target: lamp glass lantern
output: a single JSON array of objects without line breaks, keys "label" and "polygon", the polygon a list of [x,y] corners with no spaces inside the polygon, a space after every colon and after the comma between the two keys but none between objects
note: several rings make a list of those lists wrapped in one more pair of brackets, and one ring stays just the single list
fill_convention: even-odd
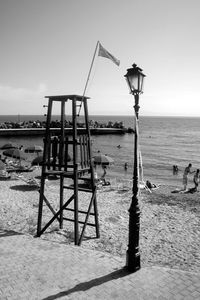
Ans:
[{"label": "lamp glass lantern", "polygon": [[139,94],[143,93],[143,89],[144,77],[147,76],[142,73],[143,70],[140,68],[135,64],[134,65],[133,63],[132,68],[127,69],[127,73],[128,74],[124,75],[125,77],[130,90],[130,93],[133,94]]}]

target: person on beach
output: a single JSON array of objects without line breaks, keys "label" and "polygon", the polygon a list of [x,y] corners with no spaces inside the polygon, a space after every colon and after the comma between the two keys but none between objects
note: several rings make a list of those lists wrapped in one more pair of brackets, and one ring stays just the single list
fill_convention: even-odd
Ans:
[{"label": "person on beach", "polygon": [[110,183],[108,180],[107,182],[105,178],[107,171],[106,173],[107,168],[106,165],[102,165],[102,166],[104,172],[100,179],[101,182],[103,186],[107,185],[105,186],[110,185]]},{"label": "person on beach", "polygon": [[195,172],[194,171],[192,172],[191,169],[192,165],[190,162],[189,164],[185,169],[183,175],[183,182],[184,190],[187,190],[188,179],[188,175],[190,174]]},{"label": "person on beach", "polygon": [[193,180],[193,181],[195,185],[195,189],[194,187],[195,191],[198,191],[198,187],[200,179],[200,173],[199,175],[200,170],[198,169],[197,169],[194,175]]},{"label": "person on beach", "polygon": [[124,170],[127,171],[128,167],[128,163],[126,161],[124,165]]},{"label": "person on beach", "polygon": [[107,168],[106,165],[102,165],[103,172],[104,172],[102,176],[101,177],[102,180],[105,180],[105,178],[107,171],[106,173],[107,169],[106,171]]},{"label": "person on beach", "polygon": [[98,175],[96,171],[94,173],[94,180],[97,184],[98,180]]},{"label": "person on beach", "polygon": [[153,183],[151,183],[148,179],[146,182],[146,187],[151,190],[151,189],[155,189],[159,186],[157,186]]}]

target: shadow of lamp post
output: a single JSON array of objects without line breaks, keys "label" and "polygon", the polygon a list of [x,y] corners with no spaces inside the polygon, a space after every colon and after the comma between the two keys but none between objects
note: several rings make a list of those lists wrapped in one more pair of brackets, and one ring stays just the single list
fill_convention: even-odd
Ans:
[{"label": "shadow of lamp post", "polygon": [[134,158],[133,181],[133,185],[132,192],[133,192],[131,204],[129,210],[129,234],[128,247],[126,255],[126,268],[131,272],[135,272],[140,269],[140,261],[139,242],[140,220],[140,210],[138,201],[139,183],[138,169],[139,165],[138,160],[138,142],[139,136],[138,127],[139,103],[139,96],[143,91],[143,83],[145,75],[143,74],[141,69],[135,64],[133,64],[131,69],[127,69],[127,74],[123,77],[125,77],[127,82],[130,89],[130,93],[134,96],[135,102],[134,108],[135,114],[135,122],[134,145]]}]

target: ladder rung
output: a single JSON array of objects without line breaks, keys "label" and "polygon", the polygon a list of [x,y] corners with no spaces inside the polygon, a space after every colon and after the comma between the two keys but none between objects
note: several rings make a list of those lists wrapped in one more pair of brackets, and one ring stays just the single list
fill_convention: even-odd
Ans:
[{"label": "ladder rung", "polygon": [[91,178],[82,177],[78,177],[78,180],[89,181],[91,181]]},{"label": "ladder rung", "polygon": [[[74,209],[70,208],[65,208],[65,210],[74,212]],[[77,211],[80,213],[87,214],[88,212],[80,210]],[[91,213],[89,214],[94,216],[96,214],[93,213]]]},{"label": "ladder rung", "polygon": [[[90,189],[82,188],[78,187],[79,192],[80,191],[93,193],[94,192]],[[69,186],[63,186],[63,188],[68,189],[74,190],[74,187],[72,186],[73,187]]]},{"label": "ladder rung", "polygon": [[[88,168],[82,168],[77,170],[78,173],[81,174],[79,173],[89,172],[90,171],[90,167],[86,167]],[[63,171],[63,174],[61,174],[65,177],[66,175],[66,177],[73,174],[74,176],[74,172],[72,171]],[[69,167],[74,168],[73,164],[72,166]]]},{"label": "ladder rung", "polygon": [[[75,222],[75,220],[68,218],[63,217],[63,220],[74,222]],[[96,224],[90,223],[87,222],[87,225],[91,226],[96,227]],[[78,223],[83,224],[84,224],[86,223],[82,221],[78,221]]]},{"label": "ladder rung", "polygon": [[61,175],[66,178],[71,178],[71,180],[74,176],[74,173],[72,172],[65,172],[65,173]]},{"label": "ladder rung", "polygon": [[46,176],[53,175],[59,175],[63,174],[64,171],[56,170],[49,170],[51,171],[46,171],[42,174]]},{"label": "ladder rung", "polygon": [[[52,168],[61,168],[59,169],[63,168],[67,168],[72,169],[73,167],[73,165],[68,165],[56,163],[54,164],[55,163],[51,163],[50,166]],[[51,170],[54,171],[63,171],[61,170]]]}]

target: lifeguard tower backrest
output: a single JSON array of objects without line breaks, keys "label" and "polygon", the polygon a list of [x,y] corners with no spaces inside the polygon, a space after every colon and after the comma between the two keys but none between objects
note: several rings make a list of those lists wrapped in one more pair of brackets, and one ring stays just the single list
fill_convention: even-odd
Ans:
[{"label": "lifeguard tower backrest", "polygon": [[[73,154],[73,142],[72,137],[68,136],[65,136],[64,142],[62,144],[62,139],[58,136],[52,136],[51,139],[50,148],[48,152],[49,154],[48,165],[48,169],[69,171],[68,170],[73,167],[73,163],[74,159]],[[79,135],[78,134],[77,143],[77,158],[78,168],[81,169],[89,168],[90,164],[89,153],[88,149],[89,147],[89,140],[87,135],[83,134]]]},{"label": "lifeguard tower backrest", "polygon": [[[90,140],[86,128],[77,128],[78,122],[77,124],[78,119],[77,110],[82,102],[85,109],[85,102],[90,98],[77,95],[62,95],[58,96],[46,96],[46,98],[49,98],[49,108],[47,120],[48,126],[46,127],[50,128],[54,104],[58,105],[61,109],[60,114],[60,119],[56,124],[56,129],[54,135],[52,132],[52,128],[48,132],[46,141],[48,145],[48,158],[46,162],[48,169],[59,170],[63,170],[67,171],[69,168],[73,168],[76,163],[80,169],[89,168],[91,164],[89,157],[89,140]],[[66,123],[66,116],[68,120],[68,112],[72,113],[71,114],[71,120]],[[85,123],[89,124],[88,123],[88,114],[85,110]],[[70,104],[71,109],[69,110],[66,103]],[[74,151],[74,142],[76,145],[76,151]]]}]

